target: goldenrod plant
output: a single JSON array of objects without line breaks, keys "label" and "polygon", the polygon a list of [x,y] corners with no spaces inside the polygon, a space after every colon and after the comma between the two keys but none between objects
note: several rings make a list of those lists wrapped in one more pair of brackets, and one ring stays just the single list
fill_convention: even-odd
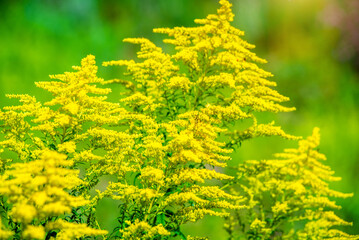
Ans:
[{"label": "goldenrod plant", "polygon": [[[35,84],[54,95],[51,100],[43,103],[28,95],[7,95],[20,100],[21,105],[5,107],[0,111],[0,117],[2,138],[0,146],[4,154],[16,153],[9,159],[1,158],[0,167],[0,202],[1,212],[0,239],[206,239],[206,232],[199,236],[190,236],[182,231],[184,224],[198,221],[208,215],[222,217],[231,221],[224,226],[232,239],[273,239],[288,236],[303,239],[324,239],[330,237],[356,238],[339,231],[331,230],[332,226],[348,223],[336,217],[327,207],[338,207],[326,197],[347,197],[351,195],[329,190],[325,181],[334,179],[326,166],[311,162],[315,168],[301,164],[297,157],[293,163],[298,175],[293,175],[293,170],[281,173],[286,182],[276,177],[278,166],[292,160],[273,161],[262,174],[252,176],[259,162],[245,162],[239,167],[240,178],[226,173],[227,164],[234,149],[238,149],[243,141],[260,136],[278,136],[296,141],[300,138],[286,133],[272,122],[262,122],[257,116],[259,112],[287,112],[295,110],[280,103],[290,100],[273,89],[277,84],[267,79],[273,75],[256,65],[267,62],[250,51],[255,47],[242,39],[244,33],[231,25],[234,15],[228,0],[219,0],[220,6],[216,14],[208,15],[206,19],[195,20],[197,27],[155,28],[154,32],[169,35],[163,43],[175,46],[171,55],[146,38],[128,38],[125,42],[140,45],[136,60],[120,60],[104,62],[104,66],[125,66],[125,76],[106,81],[98,76],[95,56],[89,55],[81,61],[81,66],[75,66],[73,71],[49,77],[54,80]],[[115,229],[101,230],[101,218],[96,213],[97,206],[106,198],[115,201],[118,206],[118,215],[112,221],[116,223]],[[279,200],[279,193],[268,203],[263,201],[266,191],[259,187],[265,185],[267,180],[272,188],[272,181],[280,182],[283,191],[293,189],[295,184],[302,184],[302,192],[289,193]],[[122,84],[125,90],[117,103],[108,101],[107,96],[112,89],[101,87]],[[277,229],[296,221],[307,221],[302,229],[285,232]],[[303,146],[312,144],[302,139],[298,155],[309,154]],[[111,175],[111,180],[104,189],[99,190],[99,182]],[[308,156],[323,158],[319,153],[313,156],[315,145]],[[267,213],[267,204],[272,204],[272,214]],[[240,122],[247,122],[249,127],[239,128]],[[312,139],[320,138],[316,132]],[[301,176],[302,171],[311,178]],[[308,190],[305,184],[313,188]],[[301,205],[296,204],[302,198]]]},{"label": "goldenrod plant", "polygon": [[320,137],[318,128],[314,128],[312,136],[300,141],[298,149],[285,149],[283,153],[274,154],[277,159],[271,160],[249,160],[239,166],[238,177],[239,185],[247,200],[248,208],[237,212],[227,219],[226,228],[233,239],[249,239],[355,239],[359,236],[353,236],[331,227],[352,225],[336,215],[332,210],[341,209],[332,198],[343,198],[352,197],[352,194],[347,194],[336,191],[329,188],[329,182],[340,181],[340,177],[333,176],[334,172],[330,167],[321,163],[327,159],[324,154],[318,152]]},{"label": "goldenrod plant", "polygon": [[73,165],[73,161],[66,159],[66,156],[49,150],[45,150],[41,152],[41,158],[28,162],[15,163],[10,166],[0,178],[1,184],[0,191],[1,195],[6,197],[7,202],[12,205],[7,214],[9,226],[13,232],[9,231],[4,231],[0,237],[7,239],[8,235],[15,239],[44,239],[54,234],[60,239],[72,239],[79,238],[85,235],[89,236],[96,235],[105,235],[107,232],[103,230],[93,229],[84,224],[72,222],[65,222],[60,216],[71,213],[72,209],[89,204],[89,200],[84,199],[82,196],[72,196],[66,190],[72,189],[82,182],[78,177],[79,171],[66,168]]}]

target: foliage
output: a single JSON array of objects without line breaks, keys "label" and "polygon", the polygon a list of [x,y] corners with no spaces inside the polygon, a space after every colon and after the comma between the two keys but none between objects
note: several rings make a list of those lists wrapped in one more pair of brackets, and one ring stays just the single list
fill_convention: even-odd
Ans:
[{"label": "foliage", "polygon": [[[247,162],[239,168],[247,182],[241,185],[245,192],[227,191],[228,186],[235,188],[238,179],[224,172],[233,150],[238,148],[244,140],[262,136],[280,136],[287,139],[300,139],[286,133],[272,122],[262,124],[256,115],[260,112],[289,112],[295,109],[280,105],[289,99],[271,88],[277,84],[267,79],[272,75],[256,65],[267,62],[250,51],[254,46],[241,39],[244,33],[231,25],[234,16],[228,0],[220,0],[221,6],[216,13],[195,21],[199,26],[190,28],[182,27],[154,29],[158,33],[167,34],[171,39],[165,39],[164,43],[174,45],[174,54],[168,54],[146,38],[125,39],[126,42],[140,45],[140,50],[137,54],[139,61],[123,60],[104,62],[103,66],[126,66],[127,79],[104,80],[97,76],[97,68],[94,56],[89,55],[81,61],[81,66],[72,67],[75,71],[49,77],[54,81],[35,83],[52,94],[53,98],[43,104],[30,95],[9,95],[10,98],[18,98],[23,105],[6,107],[0,112],[1,130],[4,140],[0,142],[1,150],[15,153],[13,159],[1,159],[1,216],[4,227],[0,227],[0,238],[7,239],[10,233],[18,239],[75,239],[94,236],[110,239],[169,239],[175,237],[186,239],[202,239],[185,235],[182,231],[183,224],[197,221],[208,215],[234,219],[230,214],[243,211],[250,212],[250,218],[243,221],[260,237],[269,238],[276,231],[275,225],[267,226],[267,218],[254,217],[256,213],[262,217],[265,212],[261,201],[263,192],[269,191],[258,188],[258,182],[273,181],[278,166],[269,164],[262,178],[251,178],[257,162]],[[325,197],[330,196],[349,197],[328,189],[321,179],[330,180],[327,168],[315,162],[313,166],[327,171],[313,171],[306,183],[314,189],[290,195],[277,204],[276,194],[271,204],[275,203],[273,216],[280,212],[285,201],[297,201],[303,195],[308,198],[307,205],[294,207],[290,212],[303,207],[310,209],[302,216],[296,216],[299,220],[323,217],[327,222],[307,223],[303,230],[298,232],[298,236],[314,237],[313,226],[333,237],[346,235],[340,231],[329,230],[334,224],[327,224],[335,215],[322,209],[328,206],[337,207]],[[98,203],[105,198],[113,199],[118,205],[117,226],[108,232],[100,229],[100,220],[96,214]],[[126,88],[118,104],[106,100],[111,89],[96,86],[119,83]],[[99,190],[98,185],[108,175],[113,179],[104,190]],[[293,165],[299,172],[308,173],[307,169],[296,160]],[[286,170],[282,175],[284,179],[292,177],[293,171]],[[282,187],[294,190],[289,180]],[[311,146],[309,142],[301,141],[301,147]],[[292,182],[304,184],[303,180],[293,178]],[[303,154],[310,150],[300,148],[298,153]],[[325,191],[318,193],[314,198],[310,195],[317,190]],[[238,128],[238,123],[246,123],[247,127]],[[337,223],[348,224],[342,220],[336,219]],[[285,161],[275,161],[279,166]],[[314,142],[320,137],[314,134]],[[318,152],[315,157],[324,158]],[[230,233],[236,229],[230,228]]]}]

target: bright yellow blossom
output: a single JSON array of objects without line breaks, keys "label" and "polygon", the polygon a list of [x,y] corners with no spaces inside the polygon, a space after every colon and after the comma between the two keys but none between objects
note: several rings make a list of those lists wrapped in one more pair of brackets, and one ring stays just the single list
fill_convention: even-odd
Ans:
[{"label": "bright yellow blossom", "polygon": [[[46,234],[41,222],[50,217],[58,217],[71,212],[71,208],[83,206],[90,203],[82,197],[71,196],[66,190],[71,189],[82,182],[78,177],[79,171],[65,168],[73,165],[72,160],[66,160],[66,156],[53,151],[44,150],[41,155],[40,159],[25,163],[16,163],[12,164],[10,169],[7,169],[0,179],[2,183],[0,189],[0,194],[7,197],[12,206],[9,216],[14,222],[23,224],[24,228],[21,236],[25,239],[44,239]],[[46,224],[45,228],[50,228],[47,232],[53,230]],[[103,231],[96,230],[99,234],[103,234]],[[90,236],[94,230],[89,229]],[[86,231],[84,231],[80,236],[86,235]]]},{"label": "bright yellow blossom", "polygon": [[[319,128],[314,128],[312,136],[300,141],[298,149],[285,149],[284,153],[274,154],[278,159],[274,160],[248,161],[240,165],[241,185],[247,196],[249,204],[253,210],[249,209],[236,220],[241,224],[253,219],[254,221],[250,227],[256,222],[261,222],[261,224],[255,224],[259,234],[271,229],[272,230],[263,236],[269,237],[276,233],[282,232],[283,236],[289,237],[295,234],[297,239],[357,239],[359,236],[352,236],[338,230],[333,229],[333,227],[352,224],[343,220],[334,214],[330,209],[341,209],[331,198],[334,197],[345,198],[353,196],[350,194],[342,193],[329,188],[329,182],[341,180],[333,176],[334,172],[329,167],[320,162],[326,160],[325,156],[317,150],[320,141]],[[299,221],[304,221],[305,225],[304,229],[295,227],[290,231],[284,227],[286,222],[292,222],[295,224]],[[255,221],[252,217],[257,217]]]},{"label": "bright yellow blossom", "polygon": [[[219,0],[220,6],[216,13],[195,21],[196,27],[159,28],[153,31],[169,35],[163,43],[174,45],[174,54],[169,54],[146,38],[130,38],[123,41],[139,45],[137,60],[123,60],[104,62],[103,66],[124,66],[127,78],[105,80],[97,76],[95,57],[90,55],[81,60],[81,66],[74,66],[72,72],[50,76],[51,81],[35,83],[37,86],[51,93],[53,98],[43,104],[29,95],[7,95],[20,101],[20,105],[5,107],[0,110],[0,155],[7,150],[17,153],[14,159],[0,159],[0,205],[8,208],[0,219],[7,221],[0,229],[0,240],[13,236],[18,239],[55,239],[66,240],[93,237],[124,239],[207,239],[203,237],[186,236],[181,228],[185,223],[198,221],[206,216],[216,216],[228,219],[224,227],[233,239],[309,239],[352,239],[357,238],[331,227],[351,224],[336,216],[331,210],[340,208],[331,198],[352,196],[329,189],[328,182],[340,180],[329,167],[321,163],[326,157],[317,151],[319,134],[316,128],[312,136],[299,142],[299,149],[288,149],[274,156],[282,160],[247,161],[239,167],[239,179],[229,175],[226,170],[232,152],[242,141],[263,136],[278,136],[288,139],[300,139],[286,133],[272,122],[260,123],[257,112],[287,112],[295,109],[280,105],[289,99],[273,89],[277,84],[267,79],[273,75],[257,65],[266,62],[250,50],[255,47],[242,39],[244,33],[231,25],[234,15],[228,0]],[[101,217],[96,214],[97,204],[105,198],[110,198],[118,204],[119,215],[112,221],[117,225],[110,233],[98,229]],[[129,91],[122,93],[118,102],[106,101],[111,90],[100,85],[120,83]],[[305,224],[301,227],[286,226],[300,221]],[[112,181],[103,186],[102,179],[110,176]],[[242,128],[234,129],[241,121],[248,122]],[[78,173],[81,164],[81,180]]]},{"label": "bright yellow blossom", "polygon": [[46,235],[45,230],[43,226],[36,226],[28,225],[23,232],[22,237],[25,239],[33,239],[40,240],[45,239]]}]

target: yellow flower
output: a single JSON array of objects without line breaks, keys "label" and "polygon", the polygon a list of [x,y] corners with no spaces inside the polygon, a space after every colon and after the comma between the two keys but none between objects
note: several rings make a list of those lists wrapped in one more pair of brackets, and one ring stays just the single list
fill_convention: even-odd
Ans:
[{"label": "yellow flower", "polygon": [[78,114],[78,112],[80,108],[80,106],[78,104],[74,102],[71,102],[69,103],[63,107],[64,109],[68,111],[72,114],[74,115]]},{"label": "yellow flower", "polygon": [[[285,149],[284,153],[274,154],[278,159],[272,160],[252,161],[248,161],[240,165],[239,171],[242,176],[241,188],[244,190],[254,209],[260,209],[260,211],[254,210],[248,210],[248,217],[253,219],[253,222],[250,227],[259,229],[257,231],[266,231],[265,224],[259,220],[262,216],[262,212],[268,213],[268,222],[280,220],[293,222],[302,221],[306,224],[303,229],[293,229],[282,234],[285,236],[290,236],[294,237],[294,233],[300,239],[306,239],[307,237],[319,239],[356,239],[358,236],[351,236],[341,231],[332,229],[333,227],[351,225],[337,216],[330,209],[340,209],[336,202],[330,199],[334,197],[347,198],[353,195],[335,191],[329,188],[329,182],[341,180],[332,176],[335,173],[329,167],[320,162],[326,160],[325,156],[317,151],[320,141],[319,128],[314,128],[312,135],[306,139],[300,140],[298,149]],[[274,226],[271,231],[281,231],[279,221],[278,226]]]},{"label": "yellow flower", "polygon": [[[34,222],[39,223],[46,220],[45,228],[49,228],[49,217],[60,217],[65,213],[70,213],[72,208],[87,205],[89,201],[80,196],[72,196],[65,190],[74,188],[82,182],[78,177],[79,171],[65,168],[73,165],[73,161],[66,159],[66,156],[50,150],[43,150],[40,159],[24,163],[17,163],[10,166],[0,178],[2,184],[0,188],[0,194],[8,197],[8,201],[13,205],[9,215],[15,222],[23,224],[24,228],[22,235],[25,239],[43,239],[45,235],[45,231],[42,225],[35,226],[30,223]],[[89,235],[103,234],[105,231],[95,230],[87,227]],[[84,230],[81,236],[87,233]]]},{"label": "yellow flower", "polygon": [[12,209],[10,213],[10,214],[16,221],[25,223],[26,224],[30,223],[38,214],[37,210],[34,206],[24,203],[17,203]]},{"label": "yellow flower", "polygon": [[61,219],[58,219],[53,222],[49,222],[46,226],[45,228],[48,230],[61,230],[56,234],[56,239],[63,240],[68,240],[77,239],[81,238],[85,236],[94,236],[103,235],[107,234],[107,231],[98,229],[96,229],[89,227],[85,224],[69,222],[65,221]]},{"label": "yellow flower", "polygon": [[250,228],[254,230],[258,229],[263,228],[267,225],[266,224],[265,222],[258,219],[256,219],[250,224]]},{"label": "yellow flower", "polygon": [[44,239],[46,235],[45,230],[43,226],[36,226],[28,225],[25,229],[22,234],[22,237],[25,239],[36,239],[40,240]]},{"label": "yellow flower", "polygon": [[123,234],[123,239],[133,240],[138,239],[150,239],[157,235],[163,236],[167,236],[171,233],[165,229],[162,224],[153,227],[146,222],[137,220],[133,223],[130,223],[130,226],[121,231]]},{"label": "yellow flower", "polygon": [[76,143],[72,141],[68,141],[58,145],[58,151],[61,152],[74,153],[76,149]]}]

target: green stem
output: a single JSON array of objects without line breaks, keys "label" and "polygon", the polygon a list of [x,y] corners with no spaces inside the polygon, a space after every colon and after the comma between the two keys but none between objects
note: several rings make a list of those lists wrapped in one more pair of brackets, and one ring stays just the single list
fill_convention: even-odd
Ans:
[{"label": "green stem", "polygon": [[[156,198],[157,197],[154,197],[151,202],[145,216],[144,220],[147,221],[148,217],[149,218],[154,202]],[[158,185],[156,191],[156,195],[157,195],[161,187],[162,186]]]}]

